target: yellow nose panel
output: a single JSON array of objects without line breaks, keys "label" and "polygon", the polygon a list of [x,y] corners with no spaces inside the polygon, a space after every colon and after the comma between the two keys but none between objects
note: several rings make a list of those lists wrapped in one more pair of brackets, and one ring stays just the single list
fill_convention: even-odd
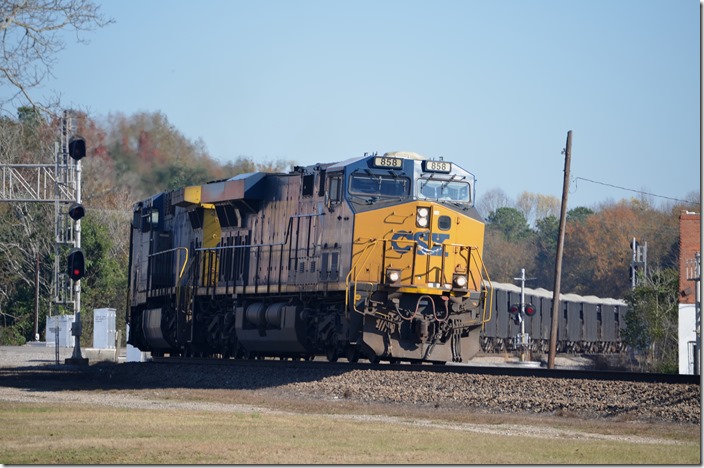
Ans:
[{"label": "yellow nose panel", "polygon": [[467,289],[477,291],[481,289],[480,260],[483,248],[484,223],[438,204],[414,202],[357,214],[355,218],[352,281],[376,284],[384,283],[399,287],[406,287],[424,290],[429,288],[445,290],[452,289],[453,274],[466,274],[468,279]]}]

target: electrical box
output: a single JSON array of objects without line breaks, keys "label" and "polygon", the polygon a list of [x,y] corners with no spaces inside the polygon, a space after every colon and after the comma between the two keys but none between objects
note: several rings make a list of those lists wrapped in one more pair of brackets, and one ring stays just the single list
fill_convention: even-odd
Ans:
[{"label": "electrical box", "polygon": [[113,308],[103,308],[99,309],[94,309],[93,340],[93,348],[100,349],[115,349],[116,345],[116,327],[115,323],[116,317],[116,310]]},{"label": "electrical box", "polygon": [[73,347],[75,343],[75,339],[72,335],[72,325],[75,319],[75,315],[60,315],[56,316],[51,316],[47,317],[45,334],[47,347]]}]

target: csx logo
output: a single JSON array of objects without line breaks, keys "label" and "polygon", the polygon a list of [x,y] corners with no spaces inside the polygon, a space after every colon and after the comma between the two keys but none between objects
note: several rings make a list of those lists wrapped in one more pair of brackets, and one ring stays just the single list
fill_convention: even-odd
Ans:
[{"label": "csx logo", "polygon": [[[399,242],[400,240],[415,241],[418,246],[417,253],[421,255],[440,256],[442,252],[442,243],[450,237],[449,234],[433,233],[432,236],[433,249],[429,248],[428,244],[428,240],[430,233],[429,231],[421,231],[413,233],[405,231],[399,231],[392,236],[391,241],[391,246],[393,250],[401,254],[409,252],[411,248],[411,242]],[[449,255],[446,251],[445,256]]]}]

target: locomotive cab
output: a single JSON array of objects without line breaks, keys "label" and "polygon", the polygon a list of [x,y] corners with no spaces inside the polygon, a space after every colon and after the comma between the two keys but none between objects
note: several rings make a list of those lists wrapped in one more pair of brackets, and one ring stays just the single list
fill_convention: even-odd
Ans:
[{"label": "locomotive cab", "polygon": [[[449,162],[428,160],[413,153],[388,153],[381,157],[375,156],[360,163],[368,167],[352,167],[348,185],[349,204],[355,212],[352,262],[346,282],[351,319],[359,328],[356,336],[362,336],[365,354],[401,360],[461,361],[473,356],[478,350],[478,337],[482,324],[489,320],[488,311],[484,308],[483,279],[485,275],[482,259],[484,223],[473,205],[474,176]],[[362,191],[359,187],[374,187],[376,191]]]}]

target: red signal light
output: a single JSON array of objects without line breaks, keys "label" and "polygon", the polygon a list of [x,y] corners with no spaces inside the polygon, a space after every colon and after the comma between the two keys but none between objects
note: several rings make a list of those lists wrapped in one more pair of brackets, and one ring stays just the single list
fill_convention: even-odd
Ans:
[{"label": "red signal light", "polygon": [[531,304],[526,304],[524,310],[524,311],[527,316],[531,316],[535,315],[536,311],[537,311],[535,307]]},{"label": "red signal light", "polygon": [[68,266],[67,273],[70,278],[75,281],[80,280],[85,274],[85,261],[83,251],[79,248],[74,248],[69,252],[67,260]]}]

